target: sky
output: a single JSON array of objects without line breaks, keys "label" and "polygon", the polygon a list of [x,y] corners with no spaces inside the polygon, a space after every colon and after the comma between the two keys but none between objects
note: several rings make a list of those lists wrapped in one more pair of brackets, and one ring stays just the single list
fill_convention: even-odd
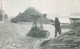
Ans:
[{"label": "sky", "polygon": [[[67,18],[69,18],[71,15],[71,13],[80,13],[80,0],[2,0],[2,1],[3,5],[2,3],[3,9],[4,10],[6,14],[8,14],[9,17],[17,16],[19,13],[19,12],[23,12],[29,7],[33,7],[38,10],[43,14],[45,13],[48,15],[46,16],[52,19],[56,18],[54,17],[64,18],[62,19]],[[65,19],[65,20],[66,20],[67,19]],[[1,1],[1,0],[0,0],[0,1]]]}]

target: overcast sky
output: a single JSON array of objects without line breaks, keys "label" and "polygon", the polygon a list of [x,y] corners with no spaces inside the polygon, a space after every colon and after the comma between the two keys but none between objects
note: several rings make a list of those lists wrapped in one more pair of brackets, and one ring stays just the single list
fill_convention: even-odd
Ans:
[{"label": "overcast sky", "polygon": [[14,16],[18,15],[19,12],[25,12],[23,11],[29,7],[33,7],[40,11],[40,12],[44,14],[45,13],[46,13],[48,17],[53,18],[56,16],[58,17],[65,16],[70,16],[70,13],[80,13],[80,0],[3,0],[3,8],[5,12],[6,13],[10,16]]}]

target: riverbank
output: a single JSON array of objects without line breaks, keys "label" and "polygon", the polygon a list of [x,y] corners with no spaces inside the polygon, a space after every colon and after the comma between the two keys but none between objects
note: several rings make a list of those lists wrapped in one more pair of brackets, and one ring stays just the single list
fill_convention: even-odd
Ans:
[{"label": "riverbank", "polygon": [[[46,40],[46,41],[42,42],[42,44],[40,46],[42,47],[41,49],[46,49],[47,48],[47,49],[78,49],[80,47],[80,31],[79,32],[70,31],[63,34],[56,38],[53,38],[49,40]],[[68,47],[64,45],[68,45]],[[46,41],[48,41],[47,43]],[[72,47],[72,46],[74,46]],[[46,42],[46,43],[45,42]],[[63,44],[63,45],[62,45]],[[70,44],[70,45],[69,44]],[[61,45],[61,46],[60,46]],[[71,46],[70,46],[71,45]],[[71,47],[71,48],[70,48]]]}]

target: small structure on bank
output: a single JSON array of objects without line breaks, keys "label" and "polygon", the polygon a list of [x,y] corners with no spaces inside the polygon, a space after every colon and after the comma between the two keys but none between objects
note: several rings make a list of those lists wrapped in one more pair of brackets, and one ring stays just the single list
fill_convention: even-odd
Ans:
[{"label": "small structure on bank", "polygon": [[80,29],[80,18],[70,18],[71,23],[72,25],[72,29],[76,31],[79,31]]}]

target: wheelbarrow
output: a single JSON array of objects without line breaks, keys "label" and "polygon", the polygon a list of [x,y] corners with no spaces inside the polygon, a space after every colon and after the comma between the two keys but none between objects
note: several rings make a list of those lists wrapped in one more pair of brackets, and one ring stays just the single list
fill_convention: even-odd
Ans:
[{"label": "wheelbarrow", "polygon": [[28,32],[27,36],[39,38],[48,37],[50,34],[50,32],[46,30],[42,30],[36,27],[35,27],[31,28],[32,29]]}]

